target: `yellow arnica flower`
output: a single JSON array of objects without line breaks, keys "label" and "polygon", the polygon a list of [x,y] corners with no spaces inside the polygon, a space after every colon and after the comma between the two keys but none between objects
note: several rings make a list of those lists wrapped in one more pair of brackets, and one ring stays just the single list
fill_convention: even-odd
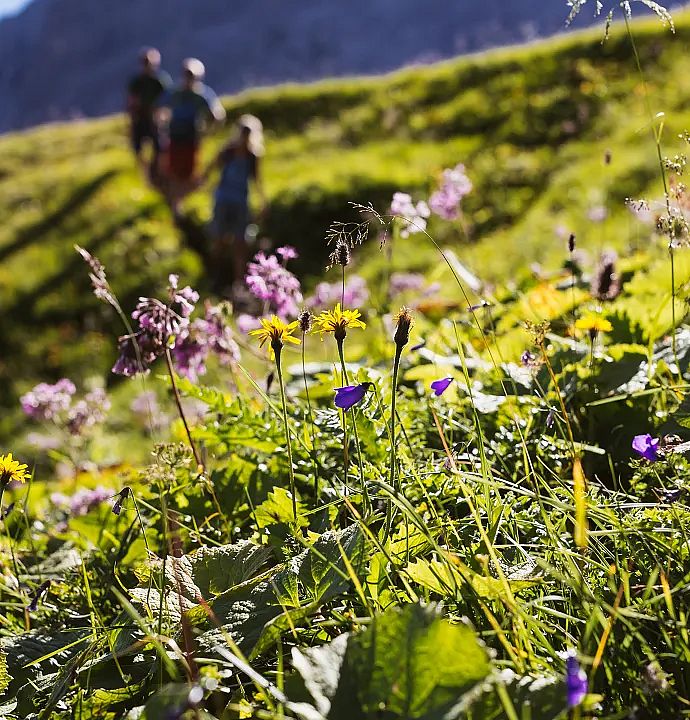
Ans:
[{"label": "yellow arnica flower", "polygon": [[360,319],[360,312],[357,310],[342,310],[339,302],[333,311],[323,311],[316,319],[317,326],[316,331],[322,334],[327,333],[333,333],[337,340],[344,340],[348,328],[366,328],[366,324]]},{"label": "yellow arnica flower", "polygon": [[575,326],[577,329],[584,330],[591,332],[610,332],[613,328],[609,321],[598,315],[591,314],[581,317],[576,321]]},{"label": "yellow arnica flower", "polygon": [[27,465],[19,462],[13,459],[12,453],[0,456],[0,485],[4,486],[13,481],[20,482],[24,482],[27,477]]},{"label": "yellow arnica flower", "polygon": [[300,340],[291,334],[299,327],[299,321],[294,321],[290,323],[284,323],[281,319],[274,315],[269,319],[261,319],[261,328],[252,331],[248,334],[255,336],[260,339],[259,344],[262,348],[267,341],[269,344],[269,351],[272,356],[283,347],[285,343],[300,344]]}]

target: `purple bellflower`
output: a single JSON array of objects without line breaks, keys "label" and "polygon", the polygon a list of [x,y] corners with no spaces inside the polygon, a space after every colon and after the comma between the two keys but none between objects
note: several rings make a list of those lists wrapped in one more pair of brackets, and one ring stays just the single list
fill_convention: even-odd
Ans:
[{"label": "purple bellflower", "polygon": [[632,449],[642,457],[650,461],[655,461],[659,459],[659,454],[658,450],[659,442],[659,438],[654,438],[649,434],[642,434],[634,437],[632,443]]},{"label": "purple bellflower", "polygon": [[431,383],[431,387],[434,392],[435,397],[441,396],[453,382],[453,377],[447,377],[442,379],[437,380]]},{"label": "purple bellflower", "polygon": [[340,387],[335,389],[335,406],[344,410],[348,410],[362,401],[367,392],[372,384],[371,382],[367,382],[357,385]]},{"label": "purple bellflower", "polygon": [[567,702],[568,708],[574,708],[581,704],[588,691],[588,680],[585,672],[581,668],[574,652],[569,652],[566,658],[566,686]]}]

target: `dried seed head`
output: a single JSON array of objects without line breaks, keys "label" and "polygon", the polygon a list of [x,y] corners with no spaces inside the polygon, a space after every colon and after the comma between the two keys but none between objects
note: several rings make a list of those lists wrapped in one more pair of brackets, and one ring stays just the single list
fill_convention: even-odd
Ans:
[{"label": "dried seed head", "polygon": [[409,342],[410,331],[413,324],[413,319],[409,309],[406,307],[402,307],[397,315],[395,316],[396,328],[394,336],[394,341],[397,347],[401,349],[403,347]]},{"label": "dried seed head", "polygon": [[592,281],[591,292],[594,297],[601,301],[609,301],[614,299],[621,293],[621,281],[616,269],[616,264],[617,257],[615,253],[611,252],[605,252],[601,256],[597,272]]},{"label": "dried seed head", "polygon": [[606,149],[604,156],[604,161],[605,165],[610,165],[612,160],[612,153],[610,149]]},{"label": "dried seed head", "polygon": [[326,269],[327,270],[336,265],[339,265],[345,267],[350,264],[351,256],[350,247],[346,239],[338,239],[332,252],[329,256],[329,263]]},{"label": "dried seed head", "polygon": [[305,309],[298,315],[298,320],[300,329],[304,334],[309,333],[311,329],[313,324],[314,317],[310,310]]},{"label": "dried seed head", "polygon": [[576,245],[576,238],[575,234],[571,233],[569,236],[568,243],[568,249],[569,253],[573,253],[575,249]]}]

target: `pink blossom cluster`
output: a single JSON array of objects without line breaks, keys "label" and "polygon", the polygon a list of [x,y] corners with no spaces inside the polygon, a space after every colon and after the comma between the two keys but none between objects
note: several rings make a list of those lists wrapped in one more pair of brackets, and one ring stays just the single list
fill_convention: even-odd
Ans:
[{"label": "pink blossom cluster", "polygon": [[49,421],[64,427],[73,435],[81,435],[87,430],[103,422],[110,408],[110,402],[105,391],[101,388],[94,389],[86,394],[81,399],[74,401],[76,390],[74,383],[66,377],[54,384],[40,383],[20,398],[20,403],[25,414],[35,420],[42,421]]},{"label": "pink blossom cluster", "polygon": [[465,173],[465,167],[462,163],[443,171],[442,180],[438,190],[429,197],[429,206],[432,212],[444,219],[451,221],[457,219],[460,214],[460,203],[465,196],[470,193],[473,187],[472,183]]},{"label": "pink blossom cluster", "polygon": [[297,257],[295,249],[287,246],[278,250],[283,262],[278,259],[278,255],[267,255],[263,252],[257,253],[247,267],[247,273],[245,279],[247,287],[253,296],[265,303],[265,314],[274,314],[282,318],[293,317],[299,312],[299,307],[303,300],[300,283],[296,276],[285,267],[287,260]]},{"label": "pink blossom cluster", "polygon": [[43,421],[55,419],[65,412],[71,404],[72,398],[76,391],[76,387],[72,381],[67,378],[63,378],[54,384],[42,383],[37,384],[32,390],[21,396],[20,403],[25,414],[35,420]]},{"label": "pink blossom cluster", "polygon": [[68,496],[62,493],[55,492],[50,495],[50,500],[53,505],[60,507],[68,511],[71,516],[76,517],[85,515],[92,509],[96,507],[113,496],[113,491],[101,486],[91,489],[84,488],[79,490],[72,495]]},{"label": "pink blossom cluster", "polygon": [[428,219],[430,215],[430,209],[426,202],[420,201],[415,204],[409,194],[401,192],[396,192],[393,196],[390,208],[390,213],[400,219],[401,223],[401,228],[400,233],[401,237],[407,237],[411,234],[422,232],[426,229]]}]

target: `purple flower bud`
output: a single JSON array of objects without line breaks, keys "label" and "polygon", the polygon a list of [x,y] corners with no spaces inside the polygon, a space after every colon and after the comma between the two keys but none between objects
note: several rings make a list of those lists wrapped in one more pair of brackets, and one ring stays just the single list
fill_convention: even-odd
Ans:
[{"label": "purple flower bud", "polygon": [[632,449],[642,457],[650,461],[655,461],[659,459],[659,454],[658,450],[659,442],[659,438],[654,438],[649,434],[642,434],[634,437],[632,443]]},{"label": "purple flower bud", "polygon": [[36,612],[38,607],[38,603],[40,599],[48,589],[50,587],[51,581],[46,579],[37,589],[33,595],[31,600],[27,608],[27,612]]},{"label": "purple flower bud", "polygon": [[435,396],[441,396],[447,389],[453,381],[453,377],[448,377],[441,379],[437,380],[431,383],[431,387],[434,392]]},{"label": "purple flower bud", "polygon": [[588,691],[588,680],[586,674],[581,668],[575,654],[571,651],[566,658],[566,684],[567,702],[568,708],[573,708],[581,704]]},{"label": "purple flower bud", "polygon": [[335,406],[346,411],[361,402],[372,384],[369,381],[361,384],[352,386],[346,386],[335,389]]}]

